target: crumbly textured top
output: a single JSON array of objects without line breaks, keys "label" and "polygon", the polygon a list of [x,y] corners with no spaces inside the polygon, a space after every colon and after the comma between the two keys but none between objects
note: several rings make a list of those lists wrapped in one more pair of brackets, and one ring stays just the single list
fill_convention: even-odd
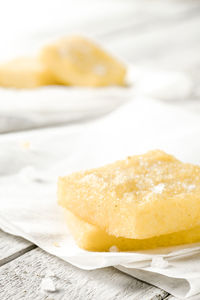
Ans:
[{"label": "crumbly textured top", "polygon": [[200,190],[200,167],[189,164],[185,164],[164,152],[159,150],[151,151],[146,154],[130,157],[123,161],[119,161],[101,168],[80,173],[81,175],[79,179],[81,185],[88,185],[102,191],[102,192],[109,189],[114,193],[117,198],[121,198],[126,202],[136,201],[142,204],[143,203],[157,197],[171,196],[186,193],[190,193],[194,191]]}]

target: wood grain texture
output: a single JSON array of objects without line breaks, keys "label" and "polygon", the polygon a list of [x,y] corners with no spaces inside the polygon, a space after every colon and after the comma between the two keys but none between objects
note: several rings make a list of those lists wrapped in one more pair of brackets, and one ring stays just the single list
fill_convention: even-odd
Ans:
[{"label": "wood grain texture", "polygon": [[[95,299],[102,300],[129,300],[150,300],[163,299],[169,294],[155,287],[151,286],[132,277],[128,276],[113,268],[107,268],[91,271],[80,270],[65,262],[52,256],[37,248],[10,262],[0,268],[0,299],[7,300],[13,299],[18,300],[27,299],[31,300],[32,299],[52,299],[57,300],[66,299],[73,300],[84,299],[91,300]],[[56,291],[52,293],[43,291],[41,284],[43,279],[50,271],[54,276],[50,277],[53,282],[54,282]]]},{"label": "wood grain texture", "polygon": [[14,259],[17,257],[18,257],[34,248],[35,246],[29,242],[19,237],[16,237],[12,235],[6,233],[0,230],[0,266],[1,266]]}]

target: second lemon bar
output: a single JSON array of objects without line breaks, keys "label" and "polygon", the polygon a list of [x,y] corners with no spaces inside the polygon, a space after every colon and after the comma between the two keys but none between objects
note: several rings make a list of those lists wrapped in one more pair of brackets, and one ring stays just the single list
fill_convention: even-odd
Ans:
[{"label": "second lemon bar", "polygon": [[75,241],[80,248],[91,251],[112,251],[112,249],[120,251],[134,251],[152,249],[162,247],[166,247],[199,242],[200,240],[200,226],[186,230],[168,234],[149,238],[145,239],[132,239],[121,237],[117,237],[108,234],[104,231],[95,226],[88,223],[82,220],[76,216],[71,212],[69,210],[65,210],[65,216],[68,227]]}]

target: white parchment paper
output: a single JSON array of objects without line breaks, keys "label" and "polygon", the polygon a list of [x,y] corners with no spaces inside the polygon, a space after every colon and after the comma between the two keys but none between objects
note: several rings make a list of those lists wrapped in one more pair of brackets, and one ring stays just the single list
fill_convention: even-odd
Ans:
[{"label": "white parchment paper", "polygon": [[181,160],[194,163],[200,163],[200,119],[197,113],[188,112],[184,109],[148,98],[136,97],[109,115],[103,118],[84,125],[75,125],[66,127],[36,131],[2,137],[0,141],[0,228],[10,233],[21,236],[37,245],[46,251],[59,257],[78,267],[88,270],[108,266],[115,266],[121,270],[164,289],[175,296],[183,298],[192,296],[200,292],[200,244],[150,251],[136,252],[125,252],[95,253],[82,250],[77,247],[69,233],[62,214],[62,209],[57,206],[56,191],[57,177],[74,171],[97,166],[149,150],[159,148],[177,156]]}]

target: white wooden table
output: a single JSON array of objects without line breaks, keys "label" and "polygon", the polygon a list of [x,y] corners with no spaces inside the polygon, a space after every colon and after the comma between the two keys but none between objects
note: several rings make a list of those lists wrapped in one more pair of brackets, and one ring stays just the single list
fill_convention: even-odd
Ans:
[{"label": "white wooden table", "polygon": [[[197,91],[200,83],[200,1],[190,0],[162,0],[134,0],[120,1],[86,1],[87,5],[83,6],[80,1],[76,1],[72,10],[77,6],[79,10],[90,10],[90,19],[71,19],[64,29],[60,27],[60,32],[72,32],[73,27],[77,31],[82,31],[97,38],[115,53],[120,55],[130,62],[139,65],[163,69],[185,71],[191,76],[195,83]],[[92,271],[83,271],[48,254],[29,242],[20,238],[12,236],[0,231],[0,300],[43,299],[75,299],[94,299],[103,300],[126,299],[150,300],[160,299],[171,300],[175,298],[162,290],[124,274],[113,268],[108,268]],[[8,115],[0,115],[0,132],[5,133],[15,131],[23,131],[34,127],[27,124],[27,120],[12,117]],[[44,294],[41,290],[41,282],[49,268],[55,274],[54,279],[56,286],[56,292]],[[194,93],[192,101],[198,101],[198,93]],[[68,122],[67,117],[62,120],[63,124]],[[48,126],[53,124],[45,124]]]}]

